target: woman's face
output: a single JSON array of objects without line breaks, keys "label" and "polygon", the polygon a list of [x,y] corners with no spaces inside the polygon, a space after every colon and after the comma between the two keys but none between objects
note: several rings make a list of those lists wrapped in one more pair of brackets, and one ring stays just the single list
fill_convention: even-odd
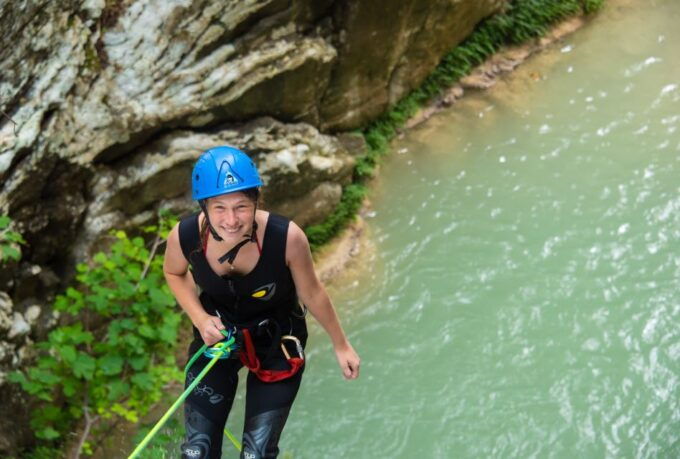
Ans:
[{"label": "woman's face", "polygon": [[207,199],[207,209],[210,221],[212,225],[221,237],[225,239],[242,239],[243,235],[251,235],[254,218],[255,204],[248,196],[241,192],[235,192]]}]

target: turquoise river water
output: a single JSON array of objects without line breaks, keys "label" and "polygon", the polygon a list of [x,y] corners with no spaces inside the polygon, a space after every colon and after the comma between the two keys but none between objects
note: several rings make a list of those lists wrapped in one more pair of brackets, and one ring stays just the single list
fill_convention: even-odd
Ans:
[{"label": "turquoise river water", "polygon": [[281,445],[296,458],[680,457],[680,26],[680,1],[612,2],[594,22],[530,61],[491,90],[467,97],[395,143],[371,194],[372,210],[367,219],[369,245],[354,268],[329,288],[351,338],[363,360],[361,379],[349,383],[341,378],[327,340],[318,329],[312,336],[307,373]]},{"label": "turquoise river water", "polygon": [[[363,361],[360,380],[346,383],[341,377],[328,340],[318,326],[312,328],[305,379],[281,442],[282,457],[333,458],[680,457],[680,26],[680,1],[611,1],[590,24],[528,61],[490,90],[468,96],[395,142],[373,185],[365,246],[354,266],[328,287],[345,326]],[[240,435],[242,425],[242,392],[227,426]],[[234,448],[225,440],[225,457],[236,457]]]}]

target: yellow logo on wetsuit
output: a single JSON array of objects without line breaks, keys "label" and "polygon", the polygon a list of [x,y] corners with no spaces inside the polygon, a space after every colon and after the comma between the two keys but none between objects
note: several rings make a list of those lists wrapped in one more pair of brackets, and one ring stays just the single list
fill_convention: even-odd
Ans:
[{"label": "yellow logo on wetsuit", "polygon": [[251,293],[251,297],[257,299],[266,301],[270,299],[274,295],[275,291],[276,285],[275,283],[271,283],[260,287],[256,289]]}]

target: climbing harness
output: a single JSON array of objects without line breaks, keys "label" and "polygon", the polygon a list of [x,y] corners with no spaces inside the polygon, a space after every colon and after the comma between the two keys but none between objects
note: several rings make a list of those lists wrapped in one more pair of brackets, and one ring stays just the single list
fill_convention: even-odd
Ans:
[{"label": "climbing harness", "polygon": [[[305,358],[301,343],[297,337],[290,335],[285,335],[280,338],[280,347],[290,367],[288,370],[270,370],[261,368],[261,363],[256,354],[250,331],[247,329],[242,329],[244,349],[241,349],[240,356],[241,362],[263,382],[274,382],[289,378],[296,374],[304,365]],[[291,357],[285,346],[285,341],[292,341],[295,345],[298,357]]]}]

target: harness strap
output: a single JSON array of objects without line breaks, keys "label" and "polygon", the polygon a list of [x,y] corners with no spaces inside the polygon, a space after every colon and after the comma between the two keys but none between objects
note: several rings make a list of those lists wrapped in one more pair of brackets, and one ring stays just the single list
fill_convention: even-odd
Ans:
[{"label": "harness strap", "polygon": [[[286,357],[287,361],[291,369],[283,370],[267,370],[261,368],[261,363],[256,354],[255,349],[250,332],[247,328],[241,330],[243,338],[243,346],[240,350],[239,356],[242,363],[259,378],[262,382],[277,382],[291,377],[297,373],[304,365],[304,354],[298,340],[290,335],[280,338],[280,330],[276,339],[273,339],[273,344],[267,355],[267,361],[272,353],[273,349],[276,349],[276,341],[280,342],[281,349]],[[283,339],[291,339],[292,337],[296,340],[299,357],[290,357],[283,343]]]}]

